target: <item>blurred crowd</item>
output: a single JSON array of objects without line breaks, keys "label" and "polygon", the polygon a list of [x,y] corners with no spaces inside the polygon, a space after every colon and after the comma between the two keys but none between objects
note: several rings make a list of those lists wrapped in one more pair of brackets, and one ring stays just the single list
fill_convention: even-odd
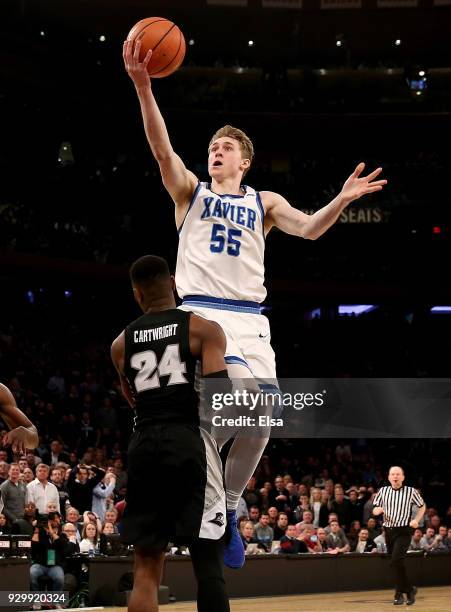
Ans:
[{"label": "blurred crowd", "polygon": [[[142,158],[113,150],[108,156],[82,159],[70,166],[48,163],[35,169],[36,179],[20,185],[10,176],[0,195],[0,250],[8,252],[24,252],[85,261],[122,264],[141,254],[152,244],[153,251],[174,255],[178,246],[170,198],[162,188],[157,168],[144,151]],[[442,233],[447,231],[448,212],[443,211],[443,185],[451,168],[451,157],[422,151],[400,159],[385,157],[365,158],[368,168],[383,166],[389,185],[385,193],[352,207],[353,213],[346,212],[334,233],[337,237],[334,246],[342,260],[342,269],[351,278],[364,274],[368,279],[394,278],[406,269],[404,258],[395,255],[395,243],[426,237],[427,249],[437,248],[430,244],[434,224],[440,226]],[[281,193],[294,206],[310,213],[324,206],[336,196],[357,161],[352,153],[338,157],[326,156],[303,159],[300,153],[272,153],[262,151],[257,157],[248,180],[256,189],[268,189]],[[327,278],[327,267],[331,264],[330,245],[322,245],[324,239],[310,248],[299,241],[287,248],[304,261],[300,279]],[[345,243],[351,238],[356,249],[360,247],[359,235],[375,243],[383,237],[388,249],[371,255],[364,250],[362,254],[364,265],[352,260]],[[268,270],[278,270],[277,276],[281,275],[281,257],[273,231],[268,244]],[[208,180],[205,155],[197,158],[184,159],[201,180]],[[45,192],[46,207],[36,205],[34,187],[37,181]],[[363,215],[357,219],[355,209],[363,207]],[[353,235],[341,233],[347,228],[355,229]],[[130,199],[130,188],[139,196]]]},{"label": "blurred crowd", "polygon": [[[132,412],[123,398],[109,355],[109,344],[136,311],[130,296],[122,303],[120,295],[92,295],[84,289],[81,299],[54,291],[37,292],[32,304],[25,293],[10,292],[5,321],[0,328],[0,379],[12,390],[18,405],[38,427],[39,447],[23,456],[12,456],[9,450],[0,449],[1,534],[20,533],[32,538],[31,589],[42,590],[44,580],[55,590],[81,591],[87,579],[87,558],[117,550],[112,543],[120,527],[127,487],[127,443],[132,430]],[[412,539],[412,549],[422,554],[444,554],[449,550],[451,521],[450,466],[451,440],[383,440],[271,439],[254,476],[247,486],[239,507],[240,527],[248,554],[279,553],[333,554],[385,552],[384,536],[380,521],[371,517],[371,502],[390,465],[402,462],[412,483],[420,489],[428,505],[427,515]],[[278,307],[269,312],[274,328],[274,340],[281,376],[310,375],[316,363],[316,375],[358,375],[366,363],[375,366],[366,372],[367,376],[381,371],[382,364],[400,368],[401,354],[392,354],[370,334],[392,335],[395,346],[404,334],[410,344],[411,323],[400,328],[398,319],[381,318],[375,321],[358,317],[330,320],[293,318],[302,341],[281,333]],[[437,348],[421,352],[422,362],[434,371]],[[110,309],[112,296],[116,307]]]},{"label": "blurred crowd", "polygon": [[[451,509],[449,491],[450,468],[445,464],[450,441],[418,442],[390,447],[368,440],[312,441],[272,441],[244,491],[237,510],[240,530],[246,554],[366,554],[387,553],[383,522],[372,516],[373,501],[379,486],[383,484],[391,452],[403,457],[403,462],[413,474],[415,483],[427,500],[428,509],[418,528],[413,530],[409,552],[417,554],[451,555]],[[101,442],[72,446],[60,434],[48,444],[42,442],[36,451],[13,457],[9,450],[0,449],[0,536],[19,535],[31,538],[30,582],[32,591],[42,591],[46,579],[52,591],[68,591],[73,594],[87,583],[88,559],[100,555],[119,554],[113,542],[120,530],[120,523],[126,505],[127,473],[121,453]],[[49,383],[49,388],[63,390],[61,378],[55,377]],[[189,554],[183,546],[170,551],[176,554]],[[421,461],[414,467],[414,458]]]}]

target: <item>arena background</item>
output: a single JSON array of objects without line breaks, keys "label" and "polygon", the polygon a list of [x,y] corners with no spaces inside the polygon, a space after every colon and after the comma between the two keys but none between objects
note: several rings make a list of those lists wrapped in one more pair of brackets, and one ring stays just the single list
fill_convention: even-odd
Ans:
[{"label": "arena background", "polygon": [[[163,188],[144,135],[136,95],[121,62],[122,42],[131,26],[145,15],[162,15],[178,23],[188,41],[185,63],[175,75],[154,83],[154,91],[164,115],[175,149],[193,171],[206,180],[207,142],[216,128],[228,122],[246,131],[255,144],[256,158],[247,180],[254,188],[278,191],[297,207],[310,212],[328,203],[360,160],[370,168],[381,165],[389,182],[383,192],[355,202],[332,229],[318,241],[299,240],[273,230],[266,243],[268,307],[279,377],[448,377],[451,343],[450,222],[451,12],[448,0],[312,0],[283,2],[206,0],[158,2],[99,0],[76,2],[3,0],[0,9],[0,176],[0,273],[1,279],[0,380],[12,388],[20,405],[38,426],[43,446],[59,434],[69,449],[81,453],[91,444],[105,447],[108,458],[124,453],[132,417],[120,396],[109,358],[109,343],[137,313],[127,278],[127,266],[137,257],[150,252],[166,257],[174,267],[177,245],[172,202]],[[300,479],[312,469],[328,469],[349,486],[370,470],[373,484],[381,484],[386,467],[393,462],[405,465],[412,483],[420,486],[428,502],[444,517],[451,502],[448,440],[385,441],[351,440],[354,458],[348,465],[335,457],[336,440],[271,441],[268,478],[285,471]],[[340,314],[342,305],[375,306],[362,314]],[[64,379],[64,394],[50,390],[47,381],[55,375]],[[94,432],[90,438],[81,420],[88,411]],[[430,309],[449,306],[439,313]]]}]

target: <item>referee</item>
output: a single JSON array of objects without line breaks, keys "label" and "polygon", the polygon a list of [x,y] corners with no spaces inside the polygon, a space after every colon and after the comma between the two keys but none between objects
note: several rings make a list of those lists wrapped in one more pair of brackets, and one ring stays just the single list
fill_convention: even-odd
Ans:
[{"label": "referee", "polygon": [[[404,470],[398,466],[394,466],[389,469],[388,479],[391,485],[382,487],[376,495],[373,502],[374,506],[372,513],[376,516],[385,514],[384,524],[387,549],[391,557],[391,564],[395,572],[396,590],[393,605],[403,605],[404,601],[403,593],[407,594],[407,605],[414,605],[417,590],[408,579],[405,564],[405,560],[412,535],[424,514],[426,509],[425,503],[416,488],[403,485],[405,477]],[[415,517],[411,521],[412,508],[413,504],[420,507]]]}]

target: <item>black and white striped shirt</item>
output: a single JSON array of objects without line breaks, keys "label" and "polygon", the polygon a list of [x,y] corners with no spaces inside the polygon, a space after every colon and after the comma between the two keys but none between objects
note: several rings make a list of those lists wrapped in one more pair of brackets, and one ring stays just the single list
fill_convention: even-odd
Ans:
[{"label": "black and white striped shirt", "polygon": [[402,486],[398,489],[395,489],[391,486],[383,486],[377,493],[373,501],[374,506],[382,507],[384,511],[384,527],[398,527],[409,526],[411,519],[411,514],[412,504],[420,507],[424,505],[424,501],[419,493],[414,487],[406,486]]}]

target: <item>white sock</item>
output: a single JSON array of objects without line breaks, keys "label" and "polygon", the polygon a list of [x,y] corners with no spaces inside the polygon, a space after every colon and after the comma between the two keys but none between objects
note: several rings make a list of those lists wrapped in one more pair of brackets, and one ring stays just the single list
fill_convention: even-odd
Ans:
[{"label": "white sock", "polygon": [[226,493],[226,505],[227,511],[236,511],[238,507],[239,501],[241,497],[241,493],[237,493],[234,491],[227,490]]}]

